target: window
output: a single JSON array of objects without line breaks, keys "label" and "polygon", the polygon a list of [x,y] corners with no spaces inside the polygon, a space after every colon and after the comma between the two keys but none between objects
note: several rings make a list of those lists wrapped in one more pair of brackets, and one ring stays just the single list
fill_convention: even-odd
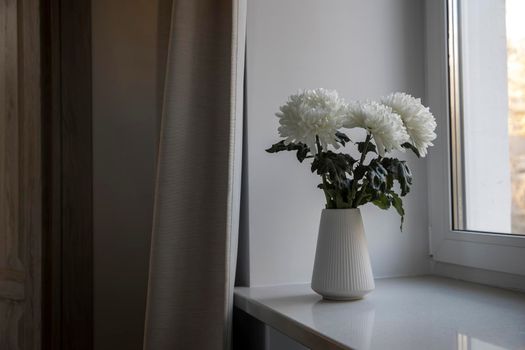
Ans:
[{"label": "window", "polygon": [[452,141],[452,177],[453,229],[511,234],[525,234],[525,22],[521,20],[525,12],[525,2],[521,0],[486,0],[472,1],[456,0],[449,3],[449,51],[452,55],[449,63]]},{"label": "window", "polygon": [[438,139],[434,150],[429,157],[429,172],[431,252],[437,261],[521,275],[525,275],[525,121],[525,32],[525,23],[521,18],[525,11],[524,0],[443,0],[439,1],[427,0],[426,5],[427,47],[427,99],[438,122]]}]

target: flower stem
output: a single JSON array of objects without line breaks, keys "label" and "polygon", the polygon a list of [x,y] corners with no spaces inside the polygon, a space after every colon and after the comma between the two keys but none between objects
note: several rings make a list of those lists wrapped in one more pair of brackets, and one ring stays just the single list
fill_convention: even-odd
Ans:
[{"label": "flower stem", "polygon": [[366,151],[361,154],[359,165],[361,165],[363,164],[366,157],[367,151],[366,153],[369,144],[371,140],[371,135],[372,134],[368,133],[366,138],[365,143],[364,151]]},{"label": "flower stem", "polygon": [[[352,186],[350,196],[350,203],[352,203],[352,208],[357,208],[358,204],[359,206],[359,201],[361,200],[364,195],[364,185],[362,188],[362,192],[360,198],[356,199],[355,197],[357,193],[358,181],[359,180],[354,177],[352,182]],[[361,156],[359,162],[358,167],[362,166],[365,160],[368,146],[371,140],[371,134],[369,133],[368,132],[365,141],[364,152],[361,153]]]},{"label": "flower stem", "polygon": [[[326,174],[322,174],[323,191],[326,199],[327,205],[326,204],[327,209],[337,208],[336,207],[327,189],[328,187],[328,182],[326,176]],[[317,135],[316,138],[317,153],[316,157],[321,157],[322,150],[323,150],[318,137]]]},{"label": "flower stem", "polygon": [[360,204],[361,200],[364,198],[365,194],[365,189],[366,189],[368,184],[366,180],[365,180],[362,185],[360,194],[356,201],[355,202],[353,207],[357,208]]}]

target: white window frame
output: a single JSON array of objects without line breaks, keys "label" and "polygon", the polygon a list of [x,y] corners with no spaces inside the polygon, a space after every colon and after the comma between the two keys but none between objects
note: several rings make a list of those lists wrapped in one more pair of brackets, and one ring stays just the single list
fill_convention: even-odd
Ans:
[{"label": "white window frame", "polygon": [[469,231],[457,231],[452,229],[451,162],[452,147],[451,142],[451,104],[449,100],[449,63],[454,61],[454,55],[448,56],[448,5],[450,0],[426,0],[426,50],[427,54],[426,77],[426,93],[427,101],[437,120],[437,138],[434,148],[430,150],[428,158],[430,254],[435,261],[525,276],[525,236],[507,235]]}]

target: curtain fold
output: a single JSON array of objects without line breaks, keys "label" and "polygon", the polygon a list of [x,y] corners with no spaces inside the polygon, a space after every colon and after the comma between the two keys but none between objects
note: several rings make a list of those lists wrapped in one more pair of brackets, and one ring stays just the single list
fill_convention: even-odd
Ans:
[{"label": "curtain fold", "polygon": [[242,118],[246,0],[174,0],[173,4],[159,151],[145,329],[144,350],[180,349],[225,349],[230,347],[231,319],[238,230],[241,174]]}]

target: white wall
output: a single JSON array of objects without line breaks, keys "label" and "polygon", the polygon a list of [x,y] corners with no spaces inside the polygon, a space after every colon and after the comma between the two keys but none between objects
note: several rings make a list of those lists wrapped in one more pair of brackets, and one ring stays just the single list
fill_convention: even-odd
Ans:
[{"label": "white wall", "polygon": [[[247,226],[249,242],[250,285],[310,282],[318,225],[324,197],[316,187],[320,180],[310,172],[308,165],[298,163],[293,154],[267,154],[263,150],[278,140],[276,111],[289,94],[301,88],[323,87],[336,89],[347,99],[375,98],[393,91],[405,91],[422,97],[425,90],[424,72],[423,13],[422,2],[418,0],[382,0],[370,1],[348,0],[254,0],[248,2],[247,57],[247,118],[246,122],[247,182]],[[426,163],[407,155],[415,179],[412,191],[405,201],[406,217],[404,232],[399,233],[399,216],[393,211],[382,211],[371,205],[363,207],[363,213],[375,277],[422,274],[428,272],[427,191]]]}]

